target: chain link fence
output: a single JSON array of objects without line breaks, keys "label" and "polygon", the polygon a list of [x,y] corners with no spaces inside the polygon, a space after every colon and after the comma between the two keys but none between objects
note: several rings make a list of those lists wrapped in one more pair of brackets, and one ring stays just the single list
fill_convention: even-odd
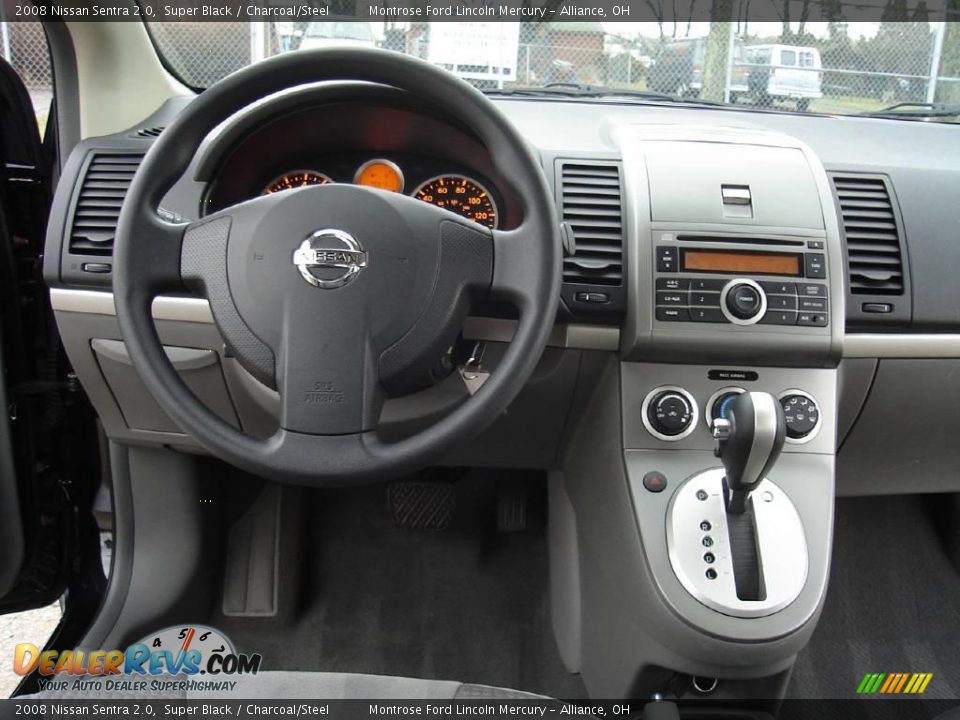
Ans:
[{"label": "chain link fence", "polygon": [[[311,23],[150,22],[149,31],[169,67],[190,87],[201,88],[254,61],[297,48],[349,43],[374,45],[418,55],[456,72],[481,87],[512,87],[575,84],[653,92],[749,105],[830,113],[870,112],[901,103],[960,102],[960,24],[916,19],[873,23],[788,23],[778,34],[763,34],[746,23],[697,23],[709,28],[696,37],[683,24],[619,30],[617,23],[519,23],[505,32],[497,23],[465,23],[455,32],[453,23],[418,24],[337,22]],[[52,76],[46,38],[39,22],[0,23],[3,54],[27,84],[42,128],[52,97]],[[474,55],[465,63],[460,61],[471,46],[482,47],[489,57]],[[493,31],[498,33],[482,42],[469,42]]]},{"label": "chain link fence", "polygon": [[52,87],[52,71],[46,35],[40,21],[19,21],[15,23],[0,22],[0,48],[6,61],[11,64],[27,87],[41,132],[45,129],[53,94]]},{"label": "chain link fence", "polygon": [[[287,50],[350,42],[380,46],[416,54],[452,70],[481,87],[543,86],[547,84],[570,83],[655,92],[749,105],[832,113],[868,112],[897,104],[960,100],[960,28],[956,24],[917,19],[869,23],[787,23],[778,34],[755,31],[748,23],[696,23],[710,28],[701,36],[692,36],[683,24],[619,30],[617,23],[519,23],[506,45],[466,64],[436,55],[430,46],[456,46],[462,54],[473,45],[491,48],[489,41],[470,43],[471,31],[479,39],[495,23],[467,23],[461,33],[464,42],[453,44],[438,37],[454,23],[436,23],[430,29],[418,24],[335,22],[314,23],[330,27],[319,34],[306,23],[150,23],[151,33],[169,64],[189,86],[202,87],[249,63]],[[356,40],[356,26],[369,26],[369,43]],[[501,59],[505,48],[511,57],[506,63]]]}]

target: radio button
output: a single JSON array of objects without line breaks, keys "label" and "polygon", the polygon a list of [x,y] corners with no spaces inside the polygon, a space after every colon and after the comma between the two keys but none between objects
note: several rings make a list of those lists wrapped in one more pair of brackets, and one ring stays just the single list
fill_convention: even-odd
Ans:
[{"label": "radio button", "polygon": [[807,278],[816,279],[826,279],[825,255],[822,253],[807,253],[805,256],[805,274]]},{"label": "radio button", "polygon": [[656,248],[657,272],[677,272],[678,268],[678,251],[676,247],[662,246]]},{"label": "radio button", "polygon": [[826,327],[828,323],[826,313],[817,313],[799,312],[797,320],[797,324],[801,326],[818,327]]},{"label": "radio button", "polygon": [[718,292],[722,290],[726,283],[726,280],[704,279],[697,279],[695,278],[690,280],[690,291],[697,291]]},{"label": "radio button", "polygon": [[827,290],[827,286],[822,284],[798,284],[798,292],[800,296],[811,297],[822,297],[826,298],[828,295]]},{"label": "radio button", "polygon": [[684,292],[664,291],[658,291],[656,294],[656,306],[686,306],[688,299],[688,293]]},{"label": "radio button", "polygon": [[689,311],[685,308],[671,307],[656,307],[656,319],[659,321],[675,322],[682,321],[690,321]]},{"label": "radio button", "polygon": [[772,310],[767,312],[759,322],[762,324],[785,325],[796,325],[797,321],[797,312],[789,310]]},{"label": "radio button", "polygon": [[798,305],[798,298],[794,295],[768,295],[767,298],[768,308],[772,310],[796,310]]},{"label": "radio button", "polygon": [[682,291],[684,292],[688,290],[690,282],[688,278],[675,277],[673,278],[656,278],[656,291]]},{"label": "radio button", "polygon": [[767,294],[797,295],[797,286],[792,283],[785,283],[766,281],[760,281],[759,284]]},{"label": "radio button", "polygon": [[714,308],[710,307],[691,307],[689,311],[691,319],[696,322],[726,322],[726,318],[718,307]]},{"label": "radio button", "polygon": [[690,292],[690,306],[719,307],[720,301],[720,294],[716,292]]},{"label": "radio button", "polygon": [[801,297],[799,300],[799,309],[802,311],[813,311],[826,313],[828,308],[828,302],[826,298],[818,297]]}]

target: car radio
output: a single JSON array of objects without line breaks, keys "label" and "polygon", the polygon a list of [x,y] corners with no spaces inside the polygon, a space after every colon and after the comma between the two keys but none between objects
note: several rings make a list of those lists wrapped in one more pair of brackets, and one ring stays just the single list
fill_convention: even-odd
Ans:
[{"label": "car radio", "polygon": [[786,240],[720,237],[704,238],[662,232],[655,241],[654,286],[655,320],[663,322],[689,322],[722,323],[744,326],[756,324],[809,327],[827,327],[829,323],[829,294],[827,282],[827,263],[823,240]]}]

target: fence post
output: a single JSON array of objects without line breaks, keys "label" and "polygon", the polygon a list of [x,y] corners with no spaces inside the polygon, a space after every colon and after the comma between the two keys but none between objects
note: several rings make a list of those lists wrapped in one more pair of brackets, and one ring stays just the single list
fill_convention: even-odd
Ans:
[{"label": "fence post", "polygon": [[730,104],[732,76],[733,64],[734,64],[735,44],[737,35],[736,30],[731,24],[729,32],[724,90],[724,104]]},{"label": "fence post", "polygon": [[264,59],[266,55],[265,50],[265,39],[266,33],[265,22],[253,22],[249,24],[250,30],[250,54],[251,64]]},{"label": "fence post", "polygon": [[9,29],[9,24],[7,21],[3,21],[0,25],[2,25],[2,32],[3,52],[5,60],[9,63],[12,63],[12,58]]},{"label": "fence post", "polygon": [[932,56],[931,65],[927,87],[926,102],[931,104],[935,101],[937,81],[939,73],[939,68],[941,59],[946,26],[946,22],[942,21],[937,24],[935,40]]}]

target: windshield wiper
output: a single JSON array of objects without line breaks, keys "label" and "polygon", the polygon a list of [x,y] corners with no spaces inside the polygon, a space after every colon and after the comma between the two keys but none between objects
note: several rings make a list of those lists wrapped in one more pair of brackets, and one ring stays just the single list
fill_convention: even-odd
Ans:
[{"label": "windshield wiper", "polygon": [[661,93],[628,89],[602,88],[574,83],[561,83],[557,82],[537,87],[521,87],[498,89],[483,89],[484,94],[511,96],[588,98],[627,98],[654,102],[691,104],[715,107],[726,107],[723,103],[692,98],[679,97]]},{"label": "windshield wiper", "polygon": [[960,104],[908,102],[903,102],[874,111],[866,111],[857,113],[858,116],[869,117],[918,120],[939,118],[960,117]]}]

